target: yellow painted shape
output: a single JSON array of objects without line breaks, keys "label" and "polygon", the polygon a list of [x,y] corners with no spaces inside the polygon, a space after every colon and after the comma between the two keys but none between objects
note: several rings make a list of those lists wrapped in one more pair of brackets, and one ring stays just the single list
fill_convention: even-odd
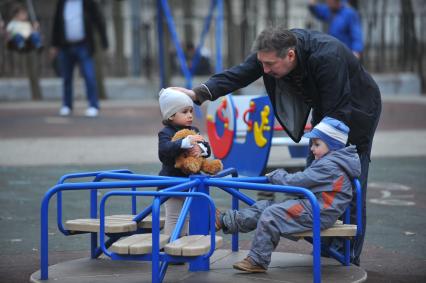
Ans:
[{"label": "yellow painted shape", "polygon": [[272,127],[268,126],[269,122],[268,115],[269,117],[270,110],[269,106],[265,105],[263,110],[262,110],[260,115],[261,117],[261,122],[260,127],[257,121],[254,124],[254,132],[253,132],[256,145],[260,147],[264,147],[267,143],[267,139],[264,137],[263,132],[266,131],[270,131]]}]

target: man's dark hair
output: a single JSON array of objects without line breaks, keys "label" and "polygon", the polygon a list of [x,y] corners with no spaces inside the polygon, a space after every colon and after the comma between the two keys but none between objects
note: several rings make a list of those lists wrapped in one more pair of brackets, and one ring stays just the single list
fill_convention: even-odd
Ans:
[{"label": "man's dark hair", "polygon": [[286,56],[289,49],[295,48],[297,43],[297,39],[295,35],[283,26],[279,26],[275,27],[271,26],[265,29],[259,34],[255,40],[252,48],[252,52],[259,52],[257,51],[268,52],[275,51],[278,57],[282,58]]}]

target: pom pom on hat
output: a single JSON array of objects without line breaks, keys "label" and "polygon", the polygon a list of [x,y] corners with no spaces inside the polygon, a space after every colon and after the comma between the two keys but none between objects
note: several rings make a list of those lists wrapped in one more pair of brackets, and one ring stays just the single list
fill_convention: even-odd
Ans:
[{"label": "pom pom on hat", "polygon": [[193,107],[193,101],[189,96],[182,92],[175,89],[169,88],[162,89],[159,93],[159,101],[161,113],[164,120],[166,120],[176,113],[183,109],[187,107]]},{"label": "pom pom on hat", "polygon": [[319,124],[316,125],[310,132],[305,134],[304,137],[311,138],[318,138],[325,142],[330,150],[337,150],[345,147],[348,139],[349,129],[344,123],[336,119],[329,117],[324,117]]}]

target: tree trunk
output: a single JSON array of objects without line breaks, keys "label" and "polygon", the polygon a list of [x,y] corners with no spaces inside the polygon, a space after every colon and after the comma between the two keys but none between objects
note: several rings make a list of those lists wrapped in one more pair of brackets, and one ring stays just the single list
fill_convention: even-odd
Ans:
[{"label": "tree trunk", "polygon": [[227,66],[233,66],[241,62],[242,56],[242,48],[240,40],[235,40],[241,33],[241,27],[238,27],[234,20],[235,14],[234,16],[232,5],[232,0],[225,0],[224,4],[225,8],[225,13],[227,28],[227,47],[228,59]]},{"label": "tree trunk", "polygon": [[401,38],[402,48],[400,48],[401,62],[403,66],[413,71],[414,63],[417,54],[416,51],[417,40],[416,38],[414,20],[414,14],[411,0],[400,0],[401,14],[401,28],[400,32]]},{"label": "tree trunk", "polygon": [[276,13],[275,0],[267,0],[267,16],[268,20],[267,24],[275,26],[277,22],[275,17]]},{"label": "tree trunk", "polygon": [[37,66],[37,56],[39,55],[34,52],[30,52],[25,55],[26,66],[31,92],[31,96],[32,100],[37,101],[42,100],[42,94],[40,86],[39,72]]},{"label": "tree trunk", "polygon": [[184,34],[183,39],[185,40],[181,43],[184,49],[187,43],[191,43],[195,45],[196,47],[196,43],[194,41],[194,33],[193,24],[194,20],[198,20],[199,19],[193,17],[193,0],[180,0],[182,1],[184,21]]},{"label": "tree trunk", "polygon": [[116,1],[112,1],[112,17],[114,34],[115,42],[115,52],[114,56],[115,58],[113,67],[115,75],[122,76],[126,76],[126,61],[124,55],[124,28],[122,16],[122,2]]},{"label": "tree trunk", "polygon": [[104,73],[103,69],[104,55],[102,47],[100,42],[100,38],[99,34],[95,34],[95,48],[94,59],[95,73],[97,90],[99,99],[103,100],[107,99],[107,95],[105,90],[104,81]]},{"label": "tree trunk", "polygon": [[136,77],[140,76],[141,72],[141,56],[140,52],[141,48],[141,35],[140,31],[141,27],[141,5],[140,0],[132,0],[129,2],[131,11],[131,35],[132,39],[131,40],[132,44],[131,67],[131,72],[132,76]]}]

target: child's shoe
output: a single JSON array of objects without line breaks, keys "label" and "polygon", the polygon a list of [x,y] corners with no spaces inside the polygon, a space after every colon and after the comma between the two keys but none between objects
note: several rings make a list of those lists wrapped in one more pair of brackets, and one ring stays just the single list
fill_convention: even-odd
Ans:
[{"label": "child's shoe", "polygon": [[234,264],[233,267],[235,269],[248,272],[251,273],[263,273],[267,271],[265,268],[255,263],[251,258],[247,256],[246,258],[241,261]]}]

